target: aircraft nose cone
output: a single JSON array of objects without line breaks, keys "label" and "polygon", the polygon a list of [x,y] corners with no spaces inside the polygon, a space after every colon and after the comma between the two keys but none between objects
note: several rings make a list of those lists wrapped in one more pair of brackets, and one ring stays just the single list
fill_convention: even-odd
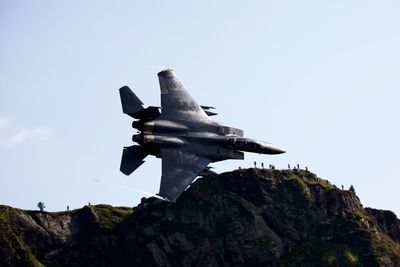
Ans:
[{"label": "aircraft nose cone", "polygon": [[286,153],[286,151],[281,148],[271,145],[270,144],[267,148],[268,154],[279,154]]},{"label": "aircraft nose cone", "polygon": [[281,154],[286,153],[286,151],[280,148],[275,148],[276,155],[277,154]]}]

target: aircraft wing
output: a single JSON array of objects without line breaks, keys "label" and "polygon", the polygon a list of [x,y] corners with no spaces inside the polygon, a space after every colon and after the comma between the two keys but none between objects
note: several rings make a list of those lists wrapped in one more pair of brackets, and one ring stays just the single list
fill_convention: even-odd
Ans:
[{"label": "aircraft wing", "polygon": [[161,112],[163,117],[175,121],[208,121],[209,119],[206,113],[201,107],[192,97],[187,91],[180,80],[177,77],[174,71],[170,69],[159,72],[158,74],[161,92],[161,105],[162,109]]},{"label": "aircraft wing", "polygon": [[199,156],[194,152],[184,149],[167,148],[165,149],[161,149],[162,161],[162,175],[159,195],[174,202],[177,198],[206,167],[210,163],[210,159]]}]

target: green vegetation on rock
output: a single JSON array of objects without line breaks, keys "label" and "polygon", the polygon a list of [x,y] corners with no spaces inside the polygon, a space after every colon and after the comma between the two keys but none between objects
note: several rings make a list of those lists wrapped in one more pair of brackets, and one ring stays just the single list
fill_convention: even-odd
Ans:
[{"label": "green vegetation on rock", "polygon": [[302,170],[243,169],[199,179],[174,202],[167,202],[154,198],[144,199],[136,208],[114,207],[107,205],[92,205],[68,212],[50,212],[26,211],[0,205],[0,266],[232,266],[278,266],[282,267],[351,266],[400,266],[400,222],[394,213],[368,208],[364,209],[355,193],[340,189],[310,172]]},{"label": "green vegetation on rock", "polygon": [[345,267],[360,266],[369,266],[368,260],[363,258],[363,254],[357,248],[349,246],[345,244],[341,244],[328,241],[316,240],[310,240],[308,241],[304,241],[295,247],[296,248],[282,258],[279,265],[281,267],[318,267],[322,266],[329,267],[334,267],[341,266]]},{"label": "green vegetation on rock", "polygon": [[132,208],[124,207],[113,207],[109,205],[107,205],[101,204],[103,205],[98,205],[94,206],[94,209],[98,216],[99,220],[98,222],[100,227],[104,229],[111,229],[124,220],[125,218],[133,213],[133,209]]}]

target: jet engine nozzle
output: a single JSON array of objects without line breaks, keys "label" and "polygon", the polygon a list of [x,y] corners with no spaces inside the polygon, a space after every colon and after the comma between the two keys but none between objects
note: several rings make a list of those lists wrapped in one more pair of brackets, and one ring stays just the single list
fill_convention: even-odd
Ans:
[{"label": "jet engine nozzle", "polygon": [[138,144],[142,144],[143,142],[143,135],[141,134],[136,134],[138,135],[133,135],[132,137],[132,141],[138,143]]},{"label": "jet engine nozzle", "polygon": [[143,126],[143,125],[144,124],[139,121],[133,121],[132,124],[132,128],[139,129]]}]

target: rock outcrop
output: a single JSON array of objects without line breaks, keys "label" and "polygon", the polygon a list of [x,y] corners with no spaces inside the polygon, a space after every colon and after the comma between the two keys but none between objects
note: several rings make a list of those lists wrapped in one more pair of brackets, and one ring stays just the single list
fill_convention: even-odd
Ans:
[{"label": "rock outcrop", "polygon": [[352,192],[340,189],[307,171],[245,169],[199,179],[173,203],[153,198],[145,199],[135,208],[112,207],[105,205],[87,206],[78,210],[56,213],[19,210],[5,206],[0,206],[0,266],[215,266],[400,266],[400,222],[393,212],[363,208],[357,196]]}]

